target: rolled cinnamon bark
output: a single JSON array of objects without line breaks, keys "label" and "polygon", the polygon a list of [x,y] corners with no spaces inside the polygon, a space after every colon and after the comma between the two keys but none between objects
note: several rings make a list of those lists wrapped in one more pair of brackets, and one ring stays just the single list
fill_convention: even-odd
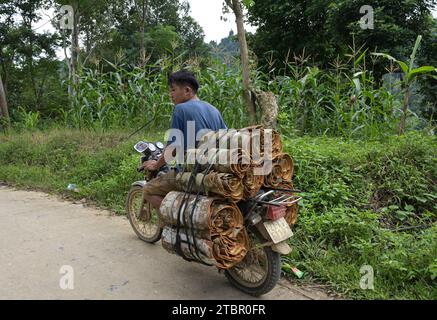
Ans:
[{"label": "rolled cinnamon bark", "polygon": [[292,177],[293,173],[293,161],[290,155],[282,153],[276,157],[273,161],[272,166],[272,170],[270,174],[264,177],[264,185],[270,187],[278,187],[283,183],[287,182],[291,182]]},{"label": "rolled cinnamon bark", "polygon": [[254,174],[254,168],[250,168],[246,173],[245,177],[243,178],[244,198],[245,199],[247,199],[254,198],[262,187],[264,180],[264,176]]},{"label": "rolled cinnamon bark", "polygon": [[213,148],[204,153],[199,149],[191,149],[187,150],[186,159],[186,163],[183,171],[190,172],[194,169],[196,161],[200,164],[200,172],[205,171],[210,164],[212,164],[212,170],[222,173],[230,173],[242,178],[247,170],[249,170],[251,161],[249,156],[243,149],[221,149]]},{"label": "rolled cinnamon bark", "polygon": [[[225,202],[217,198],[200,196],[196,205],[193,210],[195,196],[191,194],[184,213],[181,213],[179,234],[181,238],[181,250],[186,257],[199,261],[199,260],[215,265],[219,268],[225,269],[230,268],[242,261],[249,247],[249,242],[248,235],[244,227],[244,219],[240,210],[235,204]],[[162,240],[163,247],[168,251],[172,253],[176,253],[176,243],[178,211],[185,193],[172,191],[164,199],[160,208],[160,221],[164,224]],[[200,255],[200,257],[197,256],[196,250],[196,246]]]},{"label": "rolled cinnamon bark", "polygon": [[[200,173],[196,175],[195,182],[191,191],[196,193],[199,191],[208,195],[209,193],[231,199],[233,201],[237,202],[243,199],[243,188],[242,179],[232,174],[214,172],[214,171],[207,174]],[[187,190],[191,174],[190,172],[181,173],[181,172],[176,175],[176,180],[181,190]]]}]

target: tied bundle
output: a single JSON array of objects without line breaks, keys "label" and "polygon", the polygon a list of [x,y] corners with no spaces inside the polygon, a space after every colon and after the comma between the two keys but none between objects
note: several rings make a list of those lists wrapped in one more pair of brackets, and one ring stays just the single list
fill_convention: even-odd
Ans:
[{"label": "tied bundle", "polygon": [[[200,172],[206,172],[197,174],[194,190],[226,197],[236,202],[243,199],[247,200],[255,197],[263,186],[276,189],[281,183],[292,181],[293,169],[293,161],[290,155],[283,152],[280,135],[273,129],[265,129],[261,126],[251,126],[239,130],[231,129],[227,130],[211,131],[202,136],[197,149],[188,149],[186,156],[186,163],[184,171],[192,172],[196,162]],[[179,186],[184,190],[188,185],[190,174],[186,173],[178,176]],[[260,175],[266,169],[265,165],[271,161],[272,167],[268,174]]]},{"label": "tied bundle", "polygon": [[255,197],[261,188],[263,184],[265,178],[261,175],[255,175],[254,168],[252,167],[247,172],[242,182],[243,182],[244,194],[244,199],[250,199]]},{"label": "tied bundle", "polygon": [[[214,264],[215,262],[211,254],[212,246],[212,242],[209,240],[205,240],[202,238],[192,236],[191,233],[184,230],[180,230],[179,235],[181,239],[181,250],[184,256],[190,259],[195,260],[199,260],[204,262],[208,264]],[[176,248],[175,250],[177,236],[177,232],[176,228],[172,228],[169,226],[164,226],[161,240],[163,248],[170,253],[176,254]],[[197,248],[197,252],[194,252],[193,250],[194,242]]]},{"label": "tied bundle", "polygon": [[[210,149],[216,148],[223,149],[242,149],[248,152],[252,166],[262,166],[263,158],[274,159],[282,152],[282,144],[280,136],[277,131],[270,129],[265,129],[261,126],[251,126],[238,130],[234,129],[214,131],[209,132],[202,136],[199,142],[199,148]],[[269,145],[271,152],[267,153],[269,149],[268,147],[266,150],[267,142],[264,137],[271,138]]]},{"label": "tied bundle", "polygon": [[236,149],[221,149],[213,148],[204,153],[202,149],[188,149],[186,156],[186,164],[184,170],[191,172],[194,168],[196,161],[200,164],[200,171],[205,171],[209,165],[212,165],[212,169],[217,172],[224,173],[230,173],[235,175],[240,178],[244,176],[246,172],[250,169],[250,158],[246,152],[240,148]]},{"label": "tied bundle", "polygon": [[[272,189],[284,189],[283,193],[284,199],[289,197],[292,189],[293,159],[282,150],[282,144],[279,134],[273,130],[268,130],[258,125],[238,130],[233,129],[207,133],[201,139],[197,148],[187,150],[184,171],[176,174],[176,181],[180,190],[188,191],[192,194],[181,192],[169,192],[163,201],[160,210],[160,221],[163,227],[162,240],[163,247],[172,253],[180,254],[188,259],[216,266],[221,269],[231,268],[243,260],[249,248],[249,237],[245,228],[243,215],[235,203],[241,201],[255,198],[263,186]],[[285,220],[291,225],[296,224],[298,205],[294,204],[286,206]],[[268,174],[260,175],[271,160],[272,169]]]},{"label": "tied bundle", "polygon": [[270,173],[264,179],[264,185],[270,187],[279,187],[282,183],[287,182],[291,182],[293,173],[293,160],[289,155],[285,153],[281,153],[273,160],[272,165],[272,169]]},{"label": "tied bundle", "polygon": [[[253,126],[238,130],[234,129],[211,131],[202,136],[197,149],[187,149],[185,171],[191,173],[197,164],[198,172],[195,182],[194,191],[199,191],[225,197],[237,202],[243,199],[250,199],[256,196],[263,185],[270,187],[274,186],[283,181],[291,181],[292,165],[291,157],[282,153],[282,143],[279,134],[273,129],[266,130],[261,126]],[[273,160],[273,172],[266,177],[260,175],[263,170],[254,171],[264,166],[264,160]],[[188,173],[178,175],[177,179],[182,190],[186,190],[190,176]],[[269,142],[267,148],[265,142]]]},{"label": "tied bundle", "polygon": [[180,229],[179,234],[181,241],[181,250],[185,257],[214,265],[222,269],[228,269],[242,261],[246,254],[249,246],[248,240],[248,236],[243,224],[243,217],[240,211],[236,205],[232,203],[227,203],[217,198],[200,196],[197,202],[195,195],[190,195],[183,214],[179,214],[179,209],[185,193],[173,191],[167,194],[162,203],[160,209],[160,221],[164,225],[162,239],[163,248],[172,253],[176,253],[176,247],[178,216]]},{"label": "tied bundle", "polygon": [[290,226],[294,226],[297,221],[298,213],[298,205],[299,204],[295,203],[290,206],[287,206],[286,208],[286,212],[285,219]]},{"label": "tied bundle", "polygon": [[[195,181],[193,185],[192,192],[201,192],[207,194],[211,193],[215,195],[230,199],[233,201],[237,202],[243,199],[244,193],[242,179],[234,175],[225,173],[220,173],[212,171],[206,174],[202,173],[198,173],[195,177]],[[189,172],[181,173],[176,174],[176,181],[181,191],[182,190],[187,190],[192,173]]]},{"label": "tied bundle", "polygon": [[[253,161],[253,165],[258,166],[262,166],[264,158],[269,160],[274,159],[282,152],[282,144],[280,136],[276,130],[270,129],[266,129],[261,126],[252,126],[241,129],[241,134],[249,134],[251,143],[250,148]],[[265,141],[266,138],[270,140]]]}]

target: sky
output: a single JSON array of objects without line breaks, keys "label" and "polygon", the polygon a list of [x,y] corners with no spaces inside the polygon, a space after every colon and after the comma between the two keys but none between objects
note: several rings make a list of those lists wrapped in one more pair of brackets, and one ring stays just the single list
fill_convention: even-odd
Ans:
[{"label": "sky", "polygon": [[[236,25],[235,18],[232,13],[225,15],[227,22],[220,20],[221,15],[222,17],[223,0],[188,0],[191,7],[191,15],[200,25],[203,29],[205,34],[205,41],[208,42],[213,41],[220,42],[221,39],[227,37],[231,28],[236,34]],[[249,32],[253,32],[257,29],[247,24],[245,29]]]}]

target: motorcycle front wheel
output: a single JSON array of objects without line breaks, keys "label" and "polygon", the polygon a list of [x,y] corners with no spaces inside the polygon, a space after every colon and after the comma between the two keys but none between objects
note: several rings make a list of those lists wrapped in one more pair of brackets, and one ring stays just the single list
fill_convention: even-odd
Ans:
[{"label": "motorcycle front wheel", "polygon": [[253,296],[260,296],[269,292],[275,287],[280,277],[281,271],[281,261],[280,254],[274,251],[269,247],[266,246],[262,247],[257,246],[253,241],[251,248],[241,262],[233,267],[225,271],[225,275],[233,286],[246,293]]},{"label": "motorcycle front wheel", "polygon": [[153,208],[147,201],[144,205],[145,210],[141,213],[141,208],[143,188],[139,186],[133,186],[129,191],[126,202],[126,213],[129,221],[136,235],[142,240],[149,243],[154,243],[161,239],[162,229],[159,222],[159,216],[157,210]]}]

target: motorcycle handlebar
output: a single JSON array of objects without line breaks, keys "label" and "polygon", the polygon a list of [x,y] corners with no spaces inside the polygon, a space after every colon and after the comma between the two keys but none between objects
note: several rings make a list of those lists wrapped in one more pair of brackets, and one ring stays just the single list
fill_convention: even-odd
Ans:
[{"label": "motorcycle handlebar", "polygon": [[[149,160],[158,160],[161,155],[161,153],[156,153],[158,154],[154,154],[150,155],[147,159],[147,157],[143,157],[142,160],[143,163]],[[145,168],[143,167],[138,167],[137,170],[137,172],[141,172],[145,171]]]}]

